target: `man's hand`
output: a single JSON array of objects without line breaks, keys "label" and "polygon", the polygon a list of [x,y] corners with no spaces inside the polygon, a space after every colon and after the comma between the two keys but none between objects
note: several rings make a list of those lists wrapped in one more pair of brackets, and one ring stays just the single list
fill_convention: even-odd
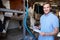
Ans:
[{"label": "man's hand", "polygon": [[36,27],[36,29],[39,29],[39,27]]},{"label": "man's hand", "polygon": [[35,26],[36,29],[40,29],[40,26]]}]

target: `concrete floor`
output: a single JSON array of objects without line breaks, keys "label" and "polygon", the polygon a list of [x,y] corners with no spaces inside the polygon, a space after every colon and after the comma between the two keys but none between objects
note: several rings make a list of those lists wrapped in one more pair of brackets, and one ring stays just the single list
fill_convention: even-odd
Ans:
[{"label": "concrete floor", "polygon": [[17,29],[9,29],[7,32],[7,36],[5,38],[1,37],[0,40],[20,40],[23,36],[23,31],[20,29],[21,30]]},{"label": "concrete floor", "polygon": [[[15,29],[9,29],[7,32],[7,36],[5,37],[0,37],[0,40],[21,40],[23,37],[23,29],[13,28]],[[27,35],[25,40],[33,40],[33,39],[26,30],[26,35]]]}]

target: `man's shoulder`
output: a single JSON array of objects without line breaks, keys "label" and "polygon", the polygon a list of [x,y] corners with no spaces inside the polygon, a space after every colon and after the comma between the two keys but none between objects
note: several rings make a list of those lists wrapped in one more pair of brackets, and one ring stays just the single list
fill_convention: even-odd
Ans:
[{"label": "man's shoulder", "polygon": [[52,18],[57,20],[59,18],[54,14],[52,14],[51,18],[52,16]]},{"label": "man's shoulder", "polygon": [[58,18],[57,17],[56,15],[52,13],[52,17]]}]

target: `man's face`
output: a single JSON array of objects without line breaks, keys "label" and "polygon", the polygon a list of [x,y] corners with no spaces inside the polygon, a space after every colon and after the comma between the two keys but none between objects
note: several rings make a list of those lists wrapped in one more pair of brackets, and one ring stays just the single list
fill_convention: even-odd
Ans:
[{"label": "man's face", "polygon": [[44,13],[47,14],[50,12],[51,8],[49,4],[45,4],[43,7]]}]

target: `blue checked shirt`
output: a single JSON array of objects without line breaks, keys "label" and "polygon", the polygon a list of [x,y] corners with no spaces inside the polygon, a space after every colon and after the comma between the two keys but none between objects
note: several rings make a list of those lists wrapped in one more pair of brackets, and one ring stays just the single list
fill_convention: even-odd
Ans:
[{"label": "blue checked shirt", "polygon": [[[40,21],[40,26],[41,24],[40,28],[41,26],[41,30],[39,31],[47,33],[55,31],[54,30],[54,28],[59,27],[59,21],[58,17],[51,12],[46,15],[45,14],[41,16]],[[39,35],[38,40],[54,40],[54,36],[43,36]]]}]

